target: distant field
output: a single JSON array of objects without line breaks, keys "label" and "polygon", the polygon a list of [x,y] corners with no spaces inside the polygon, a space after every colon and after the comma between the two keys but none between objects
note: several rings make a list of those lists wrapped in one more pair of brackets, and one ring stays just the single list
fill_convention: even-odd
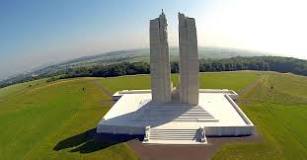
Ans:
[{"label": "distant field", "polygon": [[[125,143],[111,144],[106,142],[98,144],[90,138],[99,120],[109,109],[112,103],[109,95],[118,90],[127,89],[146,89],[150,87],[150,78],[147,74],[137,76],[128,76],[109,78],[80,78],[57,81],[48,83],[44,80],[35,81],[11,86],[0,90],[0,124],[1,128],[0,137],[0,159],[70,159],[138,159],[136,153]],[[305,159],[307,155],[307,128],[305,124],[307,120],[307,77],[269,72],[254,72],[244,71],[242,72],[202,73],[200,77],[201,88],[226,88],[235,90],[241,94],[239,103],[241,107],[256,125],[258,132],[264,139],[260,142],[233,143],[224,145],[212,159]],[[177,84],[178,75],[172,75],[173,83]]]}]

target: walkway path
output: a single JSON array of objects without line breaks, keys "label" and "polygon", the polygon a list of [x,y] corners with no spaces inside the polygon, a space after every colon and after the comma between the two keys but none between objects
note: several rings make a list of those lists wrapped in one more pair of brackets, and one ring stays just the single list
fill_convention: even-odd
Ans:
[{"label": "walkway path", "polygon": [[94,80],[92,81],[103,93],[112,98],[113,94],[111,91],[110,91],[104,86],[102,85],[104,84],[100,83],[99,78],[98,80]]}]

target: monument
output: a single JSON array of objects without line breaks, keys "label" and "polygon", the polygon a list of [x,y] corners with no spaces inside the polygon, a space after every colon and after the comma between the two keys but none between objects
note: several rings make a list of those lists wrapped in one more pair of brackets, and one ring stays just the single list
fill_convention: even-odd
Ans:
[{"label": "monument", "polygon": [[170,74],[171,76],[167,29],[167,21],[165,15],[162,10],[162,14],[157,18],[150,20],[150,59],[151,81],[151,90],[125,90],[116,92],[113,96],[113,100],[117,102],[113,106],[97,125],[97,133],[132,135],[144,135],[144,143],[177,144],[208,144],[206,136],[244,136],[253,134],[254,125],[235,102],[238,97],[237,93],[231,90],[225,89],[199,89],[199,84],[198,79],[199,69],[197,39],[195,19],[187,17],[180,13],[178,14],[179,26],[179,83],[176,88],[172,88]]},{"label": "monument", "polygon": [[150,21],[150,63],[151,79],[152,101],[155,103],[161,103],[170,102],[171,100],[171,83],[170,74],[171,70],[170,65],[170,60],[167,36],[167,22],[164,14],[162,11],[162,14],[157,18]]},{"label": "monument", "polygon": [[179,94],[180,102],[189,104],[193,105],[197,105],[198,104],[199,92],[198,94],[199,84],[198,79],[199,65],[198,56],[197,39],[195,21],[193,18],[189,18],[184,16],[184,15],[180,13],[178,14],[179,24],[179,49],[180,59],[179,63],[180,79]]}]

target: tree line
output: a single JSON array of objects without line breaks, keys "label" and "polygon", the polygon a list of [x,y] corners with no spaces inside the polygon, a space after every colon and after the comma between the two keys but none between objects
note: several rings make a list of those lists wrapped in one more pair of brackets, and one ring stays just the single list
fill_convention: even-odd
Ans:
[{"label": "tree line", "polygon": [[[295,74],[307,76],[307,60],[303,60],[299,59],[286,57],[268,56],[258,56],[254,57],[238,57],[219,59],[201,59],[199,62],[199,72],[213,72],[228,71],[249,70],[270,71],[274,71],[284,73],[290,72]],[[150,64],[146,62],[123,62],[107,65],[97,65],[84,67],[80,67],[68,68],[64,70],[60,70],[56,73],[39,75],[35,77],[25,77],[21,79],[17,80],[13,82],[0,84],[0,88],[10,85],[14,84],[43,78],[50,77],[47,81],[53,81],[59,79],[71,78],[76,77],[110,77],[126,75],[145,74],[150,74]],[[179,67],[178,62],[171,62],[171,73],[179,73]]]},{"label": "tree line", "polygon": [[[201,59],[199,62],[199,72],[213,72],[228,71],[249,70],[270,71],[274,71],[284,73],[290,72],[295,74],[307,76],[307,61],[298,59],[285,57],[267,56],[262,56],[258,57],[237,57],[221,59]],[[145,74],[150,74],[150,67],[149,63],[145,62],[135,62],[131,63],[127,62],[122,63],[115,64],[104,66],[82,67],[72,69],[64,74],[61,78],[86,77],[110,77],[126,75]],[[171,62],[171,73],[179,73],[179,66],[178,62]]]}]

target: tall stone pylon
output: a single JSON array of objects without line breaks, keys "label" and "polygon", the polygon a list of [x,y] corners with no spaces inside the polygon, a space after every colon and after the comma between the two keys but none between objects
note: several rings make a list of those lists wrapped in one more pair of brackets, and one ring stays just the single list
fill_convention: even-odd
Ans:
[{"label": "tall stone pylon", "polygon": [[179,56],[180,54],[179,69],[180,77],[179,82],[180,86],[179,87],[179,98],[180,102],[192,105],[197,105],[199,97],[199,84],[198,80],[199,68],[198,51],[197,44],[197,38],[195,22],[194,18],[185,17],[184,14],[178,13],[179,25]]},{"label": "tall stone pylon", "polygon": [[162,14],[157,18],[150,21],[150,64],[151,82],[152,98],[152,102],[157,103],[166,103],[171,101],[171,82],[170,75],[171,71],[170,64],[169,47],[168,45],[167,26],[167,21],[165,15],[162,10]]}]

